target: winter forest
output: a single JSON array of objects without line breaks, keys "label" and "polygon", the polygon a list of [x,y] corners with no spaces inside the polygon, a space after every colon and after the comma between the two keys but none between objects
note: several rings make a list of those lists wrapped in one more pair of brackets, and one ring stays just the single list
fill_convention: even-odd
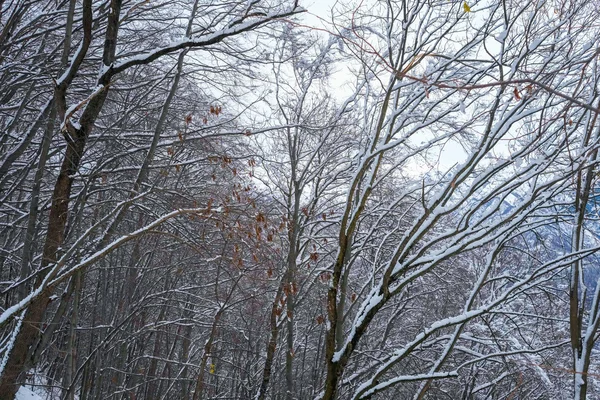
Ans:
[{"label": "winter forest", "polygon": [[462,399],[600,399],[600,3],[596,0],[152,0],[0,0],[0,400],[246,399],[253,400]]}]

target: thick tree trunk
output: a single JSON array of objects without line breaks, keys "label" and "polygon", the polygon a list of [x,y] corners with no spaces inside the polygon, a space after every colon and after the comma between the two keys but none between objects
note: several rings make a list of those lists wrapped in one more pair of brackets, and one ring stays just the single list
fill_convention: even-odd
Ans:
[{"label": "thick tree trunk", "polygon": [[295,259],[292,267],[290,265],[290,279],[287,284],[288,288],[286,303],[287,310],[286,317],[286,395],[286,400],[293,400],[295,391],[294,386],[294,381],[293,364],[295,355],[294,352],[294,333],[295,287],[295,282],[293,277],[295,274]]},{"label": "thick tree trunk", "polygon": [[[587,400],[588,376],[591,354],[598,326],[596,319],[598,310],[593,310],[587,322],[589,328],[584,330],[585,334],[582,334],[586,303],[586,288],[584,283],[584,275],[583,260],[576,260],[571,267],[571,276],[569,296],[569,317],[570,335],[574,375],[574,400]],[[587,208],[594,179],[596,174],[593,166],[590,166],[577,174],[575,207],[576,213],[574,224],[571,252],[576,252],[584,249],[585,223]],[[595,126],[596,116],[587,131],[584,143],[586,147],[591,140],[596,140],[600,134],[598,128],[592,130]],[[594,150],[590,156],[590,162],[595,162],[598,157],[598,151]],[[596,307],[600,292],[596,291],[594,295]]]},{"label": "thick tree trunk", "polygon": [[[60,171],[53,192],[47,231],[42,256],[40,271],[36,280],[36,286],[40,287],[47,276],[46,269],[57,261],[60,249],[63,244],[69,209],[69,205],[72,186],[81,161],[88,137],[101,110],[107,95],[107,88],[89,101],[80,119],[81,127],[76,129],[72,126],[64,126],[67,145]],[[22,326],[9,353],[5,367],[0,378],[0,400],[12,400],[18,390],[21,376],[32,365],[28,359],[32,346],[36,343],[42,330],[43,318],[52,294],[51,288],[46,287],[28,306]],[[82,45],[72,61],[67,73],[55,89],[55,100],[59,117],[64,120],[66,116],[66,92],[85,56],[92,39],[92,0],[85,0],[82,5],[83,15],[82,21],[84,34]],[[111,0],[113,13],[109,14],[103,59],[106,65],[110,65],[114,59],[121,4],[121,0]],[[102,82],[105,86],[109,82]]]},{"label": "thick tree trunk", "polygon": [[[41,265],[41,271],[57,260],[59,249],[63,242],[68,213],[69,200],[73,179],[79,166],[86,139],[83,134],[68,143],[65,155],[53,194],[48,227]],[[35,298],[27,309],[24,321],[8,359],[0,381],[0,400],[12,400],[19,388],[18,384],[21,374],[30,366],[27,359],[31,345],[35,343],[42,328],[42,322],[52,291],[46,287],[39,296]],[[46,274],[39,274],[36,285],[40,286]]]},{"label": "thick tree trunk", "polygon": [[279,307],[279,300],[281,296],[281,284],[279,289],[272,304],[270,318],[270,337],[268,341],[265,363],[261,385],[256,397],[256,400],[264,400],[267,392],[271,376],[272,368],[277,342],[279,331],[277,323],[277,311]]},{"label": "thick tree trunk", "polygon": [[333,285],[329,288],[328,295],[328,317],[330,325],[325,336],[325,351],[326,373],[326,377],[323,400],[332,400],[336,398],[339,375],[339,362],[333,358],[336,350],[336,338],[337,314],[337,283],[334,287]]}]

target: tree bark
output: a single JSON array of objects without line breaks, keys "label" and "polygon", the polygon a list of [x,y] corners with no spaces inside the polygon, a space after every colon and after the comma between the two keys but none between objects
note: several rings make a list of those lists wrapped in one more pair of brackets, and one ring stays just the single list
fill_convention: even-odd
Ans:
[{"label": "tree bark", "polygon": [[271,375],[273,362],[276,348],[279,331],[277,320],[277,311],[280,305],[278,305],[282,290],[280,285],[274,300],[272,304],[270,316],[270,336],[268,342],[264,369],[263,370],[263,375],[259,392],[257,393],[256,400],[264,400],[267,393]]},{"label": "tree bark", "polygon": [[[48,272],[43,272],[58,259],[58,254],[63,243],[68,214],[71,191],[74,179],[79,167],[88,136],[101,109],[106,96],[106,90],[89,103],[90,108],[85,110],[82,116],[82,123],[79,129],[70,128],[65,134],[67,145],[60,171],[53,192],[47,231],[40,268],[41,272],[36,279],[36,284],[41,285]],[[0,400],[11,400],[15,397],[23,373],[31,365],[27,358],[31,347],[38,339],[46,309],[53,291],[47,287],[31,303],[26,311],[22,327],[17,336],[0,379]],[[83,4],[83,18],[84,34],[83,43],[78,54],[74,59],[65,78],[55,89],[55,99],[60,117],[64,118],[66,111],[65,93],[68,87],[84,57],[91,42],[92,0],[86,0]],[[115,10],[109,18],[109,25],[118,25],[118,12],[120,8],[120,0],[113,0]],[[116,26],[110,33],[116,37]],[[110,41],[108,30],[106,41]]]},{"label": "tree bark", "polygon": [[221,316],[224,310],[223,308],[219,308],[215,315],[209,337],[205,343],[204,350],[199,369],[199,373],[193,397],[193,400],[199,400],[203,398],[204,380],[207,362],[209,357],[211,356],[212,349],[212,345],[216,336],[220,319]]}]

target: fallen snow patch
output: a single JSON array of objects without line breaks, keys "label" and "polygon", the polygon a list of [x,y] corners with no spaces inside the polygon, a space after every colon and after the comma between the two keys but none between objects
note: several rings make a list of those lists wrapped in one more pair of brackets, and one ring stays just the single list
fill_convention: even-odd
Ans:
[{"label": "fallen snow patch", "polygon": [[16,395],[15,400],[43,400],[42,397],[41,397],[28,388],[22,385]]}]

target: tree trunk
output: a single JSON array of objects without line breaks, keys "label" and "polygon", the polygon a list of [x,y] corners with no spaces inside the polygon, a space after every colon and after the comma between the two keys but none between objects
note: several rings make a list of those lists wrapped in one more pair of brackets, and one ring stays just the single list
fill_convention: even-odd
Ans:
[{"label": "tree trunk", "polygon": [[193,400],[198,400],[203,398],[202,394],[204,387],[204,380],[206,367],[208,359],[211,355],[212,349],[212,345],[216,336],[218,328],[219,321],[224,309],[220,308],[215,315],[209,337],[205,343],[203,355],[201,360],[199,373],[193,397]]},{"label": "tree trunk", "polygon": [[270,317],[270,337],[268,341],[265,363],[261,385],[256,397],[256,400],[264,400],[267,393],[271,375],[273,361],[275,353],[279,331],[277,323],[277,311],[280,305],[278,305],[282,290],[280,285],[272,305]]},{"label": "tree trunk", "polygon": [[[107,88],[89,101],[80,119],[80,127],[65,126],[66,150],[58,177],[53,192],[47,231],[41,260],[40,271],[46,271],[48,267],[57,261],[60,249],[63,244],[72,186],[81,161],[88,137],[101,110],[107,95]],[[31,302],[27,308],[22,326],[9,353],[7,362],[0,378],[0,400],[13,400],[18,389],[20,380],[31,364],[27,357],[33,344],[38,340],[45,312],[50,301],[52,290],[46,286]],[[92,0],[85,0],[82,5],[83,15],[82,23],[84,36],[82,44],[77,54],[72,61],[70,70],[55,88],[55,100],[60,118],[64,120],[66,116],[66,92],[86,54],[92,39]],[[110,65],[114,59],[121,4],[121,0],[111,0],[112,11],[109,15],[103,58],[105,65]],[[41,272],[36,279],[36,286],[40,287],[49,272]],[[108,81],[101,84],[107,85]]]},{"label": "tree trunk", "polygon": [[[41,265],[41,271],[57,260],[59,249],[63,242],[68,213],[69,199],[74,177],[78,169],[85,144],[86,137],[82,135],[68,143],[65,155],[53,194],[48,227]],[[0,400],[12,400],[19,388],[18,383],[22,373],[30,366],[27,357],[31,345],[36,342],[39,333],[42,329],[42,323],[45,311],[52,293],[50,289],[45,288],[40,295],[32,301],[25,314],[25,319],[8,359],[0,381]],[[41,285],[45,275],[41,274],[37,277],[36,285]]]}]

